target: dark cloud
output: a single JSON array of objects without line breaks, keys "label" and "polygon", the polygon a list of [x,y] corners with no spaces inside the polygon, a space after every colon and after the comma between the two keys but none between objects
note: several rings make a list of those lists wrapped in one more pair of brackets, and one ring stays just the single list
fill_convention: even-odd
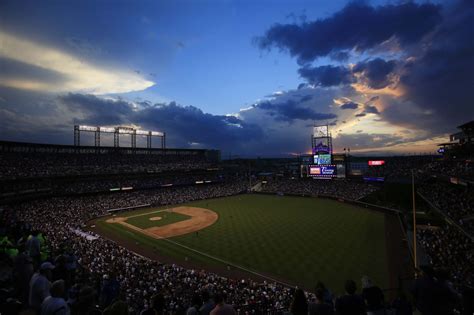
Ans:
[{"label": "dark cloud", "polygon": [[[458,1],[456,6],[446,9],[445,23],[436,31],[429,46],[424,48],[420,57],[406,65],[400,80],[405,92],[405,98],[419,106],[425,115],[425,119],[416,122],[417,126],[422,125],[438,132],[447,132],[452,131],[454,127],[474,117],[474,108],[472,100],[472,90],[474,86],[474,24],[474,1]],[[396,123],[403,122],[411,118],[398,111],[398,115],[392,111],[392,115],[385,118]]]},{"label": "dark cloud", "polygon": [[353,73],[359,73],[363,74],[363,80],[366,85],[374,89],[380,89],[385,87],[392,83],[390,75],[394,70],[396,66],[396,61],[392,60],[386,61],[380,58],[377,58],[372,60],[358,63],[352,68]]},{"label": "dark cloud", "polygon": [[346,110],[349,109],[356,109],[360,106],[356,103],[352,102],[348,102],[344,103],[344,104],[340,106],[340,109]]},{"label": "dark cloud", "polygon": [[334,145],[338,148],[350,147],[352,152],[359,149],[370,149],[372,148],[377,151],[381,148],[395,145],[403,143],[407,141],[405,138],[396,135],[380,133],[371,134],[367,133],[363,133],[362,130],[358,130],[355,134],[346,134],[340,133],[333,141]]},{"label": "dark cloud", "polygon": [[74,93],[69,93],[69,94],[58,96],[57,101],[63,106],[69,110],[75,117],[73,122],[79,124],[108,125],[118,125],[130,122],[130,118],[134,115],[133,109],[130,103],[125,101],[99,98],[93,95]]},{"label": "dark cloud", "polygon": [[368,114],[381,114],[375,106],[365,104],[363,108],[363,111],[355,115],[355,117],[363,117],[367,115]]},{"label": "dark cloud", "polygon": [[[344,66],[337,66],[329,65],[314,67],[305,66],[299,69],[298,72],[302,78],[306,79],[308,83],[325,87],[343,85],[358,82],[366,85],[373,89],[380,89],[392,84],[392,76],[397,64],[395,60],[386,61],[380,58],[375,58],[375,59],[358,63],[351,69]],[[355,73],[359,75],[359,79],[356,79]]]},{"label": "dark cloud", "polygon": [[378,109],[374,106],[370,105],[365,105],[364,108],[364,112],[366,113],[379,114],[379,113]]},{"label": "dark cloud", "polygon": [[147,102],[143,108],[136,108],[132,103],[125,101],[108,100],[91,95],[75,94],[69,94],[59,97],[60,104],[69,109],[74,115],[74,123],[80,123],[96,125],[109,125],[132,124],[153,130],[162,130],[167,132],[170,141],[174,146],[185,147],[191,142],[198,143],[205,147],[227,149],[242,149],[242,145],[251,140],[258,141],[263,135],[261,128],[253,124],[249,124],[234,116],[214,115],[206,113],[194,106],[181,106],[173,102],[166,104],[157,104],[151,105]]},{"label": "dark cloud", "polygon": [[313,99],[313,96],[311,95],[307,95],[303,96],[300,100],[300,102],[305,102]]},{"label": "dark cloud", "polygon": [[34,81],[44,83],[58,84],[68,80],[68,78],[62,74],[58,72],[18,61],[3,57],[0,57],[0,79],[4,78],[6,80],[19,80]]},{"label": "dark cloud", "polygon": [[344,62],[348,60],[350,56],[350,53],[346,51],[337,51],[330,53],[330,55],[329,56],[332,60],[340,62]]},{"label": "dark cloud", "polygon": [[353,78],[350,70],[343,66],[339,66],[325,65],[326,66],[312,67],[306,66],[299,69],[298,71],[301,77],[305,79],[310,83],[324,87],[335,86],[344,84],[348,84],[353,82]]},{"label": "dark cloud", "polygon": [[294,120],[322,120],[333,119],[337,117],[335,114],[329,113],[322,113],[314,111],[312,108],[304,107],[299,106],[294,100],[287,100],[286,102],[280,103],[274,103],[267,101],[262,102],[256,105],[256,108],[266,111],[278,121],[292,122]]},{"label": "dark cloud", "polygon": [[299,90],[304,88],[305,86],[306,88],[306,83],[300,83],[297,88]]},{"label": "dark cloud", "polygon": [[330,54],[353,49],[360,51],[366,51],[392,38],[396,38],[401,46],[415,43],[435,28],[441,20],[440,6],[432,4],[419,4],[411,2],[397,5],[388,5],[375,7],[359,2],[353,2],[331,16],[327,18],[299,24],[277,24],[273,26],[261,37],[256,40],[260,49],[269,49],[273,47],[277,47],[284,50],[288,50],[291,55],[296,57],[300,63],[306,63]]}]

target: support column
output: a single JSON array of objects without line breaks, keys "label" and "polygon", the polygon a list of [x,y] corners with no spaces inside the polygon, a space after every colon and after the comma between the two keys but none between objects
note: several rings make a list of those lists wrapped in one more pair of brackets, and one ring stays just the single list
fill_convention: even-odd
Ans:
[{"label": "support column", "polygon": [[95,133],[95,147],[100,147],[100,131],[99,127],[100,128],[99,126],[97,132],[96,130]]},{"label": "support column", "polygon": [[117,128],[114,133],[114,147],[119,147],[119,132]]},{"label": "support column", "polygon": [[150,133],[146,136],[147,138],[147,148],[150,149],[151,149],[152,145],[151,135]]},{"label": "support column", "polygon": [[74,128],[74,145],[76,146],[80,146],[80,130],[78,125],[75,125]]}]

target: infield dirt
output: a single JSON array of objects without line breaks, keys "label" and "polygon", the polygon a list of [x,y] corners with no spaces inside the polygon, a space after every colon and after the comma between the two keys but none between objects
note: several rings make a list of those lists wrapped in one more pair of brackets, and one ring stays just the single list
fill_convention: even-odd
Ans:
[{"label": "infield dirt", "polygon": [[106,222],[112,224],[120,224],[132,230],[139,232],[156,239],[167,238],[186,234],[196,232],[209,226],[216,222],[219,216],[213,211],[207,209],[195,207],[177,207],[169,210],[175,213],[186,215],[190,217],[189,219],[173,223],[163,226],[147,228],[143,229],[131,224],[127,223],[127,217],[114,217],[107,220]]}]

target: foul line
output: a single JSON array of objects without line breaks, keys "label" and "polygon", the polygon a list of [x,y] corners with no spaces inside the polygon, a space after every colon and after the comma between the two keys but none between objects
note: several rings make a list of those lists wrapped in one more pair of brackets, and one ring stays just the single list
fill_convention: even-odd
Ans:
[{"label": "foul line", "polygon": [[159,210],[153,212],[149,212],[141,214],[130,216],[124,217],[127,221],[129,218],[140,217],[138,216],[143,216],[151,214],[155,214],[156,213],[168,211],[169,212],[171,210],[172,212],[172,208],[170,209],[165,209]]},{"label": "foul line", "polygon": [[175,245],[179,246],[185,249],[199,254],[225,264],[244,271],[262,278],[284,285],[288,287],[295,287],[295,286],[270,277],[262,274],[256,271],[249,269],[217,257],[211,255],[192,248],[190,247],[171,240],[166,238],[161,238],[161,240],[163,240]]}]

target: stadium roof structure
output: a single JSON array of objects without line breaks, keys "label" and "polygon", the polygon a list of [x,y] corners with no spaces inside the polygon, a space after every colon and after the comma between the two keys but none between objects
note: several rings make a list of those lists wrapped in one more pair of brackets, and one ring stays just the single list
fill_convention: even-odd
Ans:
[{"label": "stadium roof structure", "polygon": [[459,129],[464,129],[462,130],[469,129],[473,130],[474,128],[474,120],[471,121],[466,123],[465,123],[457,127]]}]

